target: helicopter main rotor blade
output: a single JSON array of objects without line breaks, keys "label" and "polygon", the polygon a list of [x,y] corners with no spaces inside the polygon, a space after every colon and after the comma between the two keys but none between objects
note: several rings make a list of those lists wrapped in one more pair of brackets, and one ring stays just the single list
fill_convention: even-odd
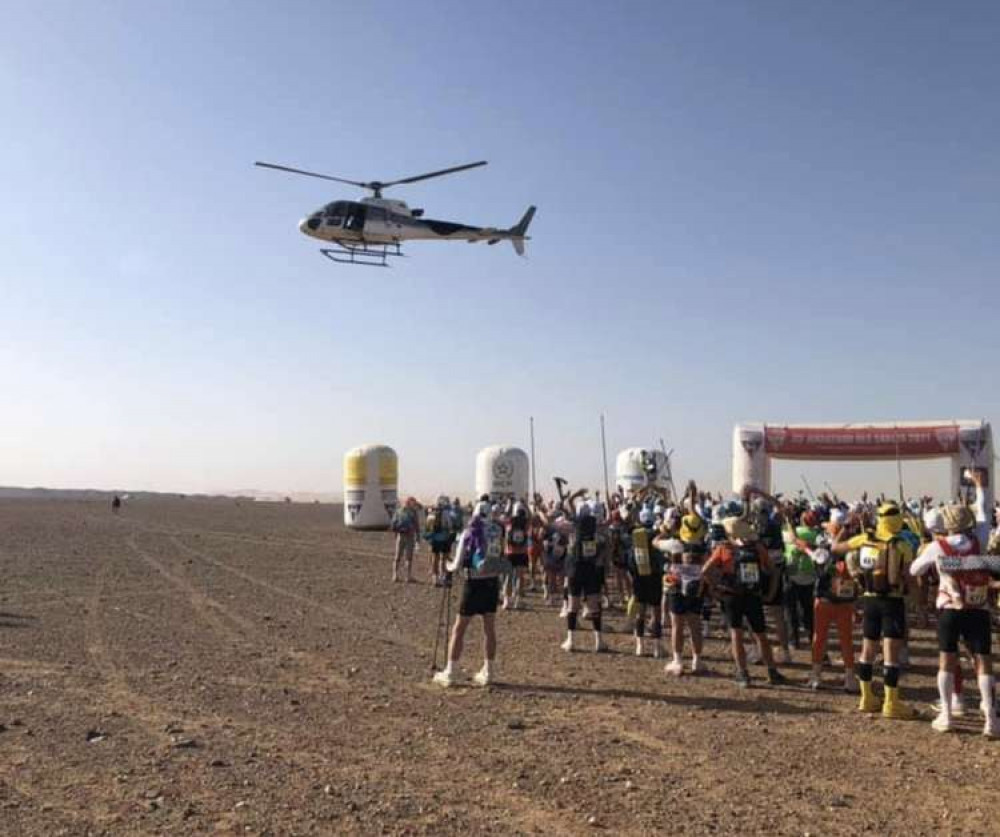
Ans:
[{"label": "helicopter main rotor blade", "polygon": [[433,172],[382,183],[380,185],[384,187],[415,182],[486,165],[488,161],[485,160],[449,168]]},{"label": "helicopter main rotor blade", "polygon": [[328,175],[308,171],[271,163],[256,161],[254,166],[264,167],[287,172],[329,180],[365,188],[370,188],[369,184],[361,182]]}]

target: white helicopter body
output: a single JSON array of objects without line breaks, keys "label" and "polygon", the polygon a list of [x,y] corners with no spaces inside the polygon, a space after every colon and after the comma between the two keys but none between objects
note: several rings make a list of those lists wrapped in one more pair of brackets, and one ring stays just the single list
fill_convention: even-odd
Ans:
[{"label": "white helicopter body", "polygon": [[381,191],[388,186],[413,182],[487,164],[483,161],[391,182],[359,182],[258,161],[255,165],[347,183],[372,190],[375,196],[356,201],[334,201],[302,219],[298,226],[303,235],[332,244],[334,248],[321,249],[321,253],[334,261],[355,264],[386,266],[389,257],[403,255],[399,249],[402,242],[412,240],[458,240],[472,243],[484,241],[491,245],[509,239],[518,255],[524,255],[526,233],[537,208],[530,206],[520,221],[510,228],[484,227],[424,218],[422,209],[412,209],[404,201],[382,198]]}]

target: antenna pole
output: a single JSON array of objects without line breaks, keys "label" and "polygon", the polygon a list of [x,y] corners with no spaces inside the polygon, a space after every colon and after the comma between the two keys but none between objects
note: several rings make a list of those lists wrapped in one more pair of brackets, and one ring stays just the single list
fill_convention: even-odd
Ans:
[{"label": "antenna pole", "polygon": [[607,503],[610,503],[610,497],[607,455],[605,428],[605,418],[603,412],[600,416],[601,438],[602,447],[603,465],[605,493]]},{"label": "antenna pole", "polygon": [[531,456],[531,481],[532,501],[537,492],[535,458],[535,446],[534,423],[533,417],[529,417],[530,440]]}]

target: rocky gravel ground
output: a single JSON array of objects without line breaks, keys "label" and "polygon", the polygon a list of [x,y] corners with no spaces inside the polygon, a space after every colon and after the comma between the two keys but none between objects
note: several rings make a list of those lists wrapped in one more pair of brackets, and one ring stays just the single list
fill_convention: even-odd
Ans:
[{"label": "rocky gravel ground", "polygon": [[[389,584],[390,538],[344,530],[339,507],[181,500],[133,502],[117,517],[101,502],[4,501],[0,512],[0,835],[168,834],[650,834],[1000,834],[1000,743],[983,740],[977,712],[962,720],[959,734],[933,734],[927,704],[935,697],[933,636],[917,630],[903,689],[925,712],[921,722],[894,722],[859,716],[830,671],[828,691],[806,690],[806,653],[797,651],[789,686],[736,690],[722,639],[708,642],[706,676],[667,678],[661,661],[635,658],[622,613],[609,618],[611,654],[567,654],[559,649],[563,625],[537,594],[529,596],[527,610],[499,615],[501,684],[487,689],[464,686],[445,692],[428,682],[441,592],[426,581],[426,551],[418,557],[418,584]],[[480,630],[473,628],[467,650],[468,674],[481,664]]]}]

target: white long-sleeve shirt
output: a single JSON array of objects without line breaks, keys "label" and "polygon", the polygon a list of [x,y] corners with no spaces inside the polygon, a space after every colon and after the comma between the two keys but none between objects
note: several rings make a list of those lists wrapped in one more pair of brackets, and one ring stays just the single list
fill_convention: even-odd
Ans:
[{"label": "white long-sleeve shirt", "polygon": [[[942,569],[941,559],[947,557],[939,539],[936,538],[925,546],[919,555],[910,565],[910,573],[914,576],[922,575],[934,568],[939,572],[940,582],[936,605],[937,609],[950,609],[961,607],[962,595],[958,582],[951,574]],[[986,512],[984,492],[981,487],[977,487],[975,501],[972,508],[976,521],[974,533],[981,552],[985,552],[990,533],[990,525]],[[971,538],[965,532],[946,536],[945,542],[958,553],[966,553],[971,545]]]}]

